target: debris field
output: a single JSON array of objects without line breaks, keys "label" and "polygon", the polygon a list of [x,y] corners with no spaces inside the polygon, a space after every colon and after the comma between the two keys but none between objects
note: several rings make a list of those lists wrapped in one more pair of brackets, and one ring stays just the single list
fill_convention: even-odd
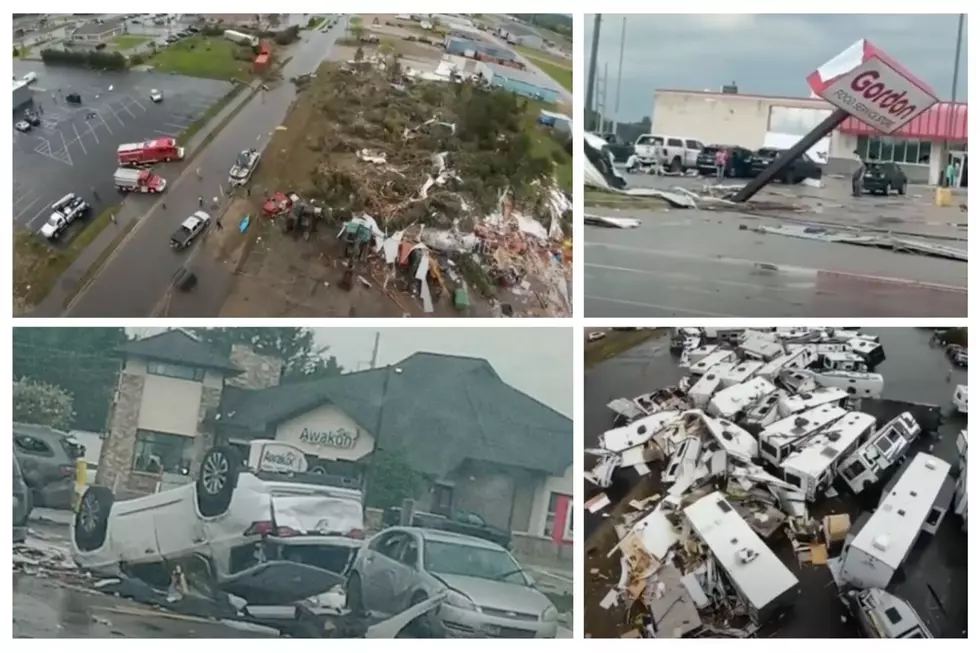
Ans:
[{"label": "debris field", "polygon": [[[881,399],[885,379],[873,371],[886,357],[878,338],[853,329],[784,328],[774,329],[679,329],[674,329],[670,348],[687,374],[677,385],[632,398],[613,399],[607,406],[615,413],[614,427],[599,436],[597,448],[585,450],[596,462],[585,479],[599,489],[586,504],[587,511],[604,519],[586,549],[586,636],[663,638],[772,636],[793,610],[822,609],[803,594],[802,587],[835,585],[841,603],[867,637],[933,637],[910,604],[887,591],[922,531],[933,535],[948,511],[956,513],[966,531],[966,430],[959,433],[960,461],[955,467],[925,452],[911,456],[912,443],[935,436],[944,419],[939,405]],[[631,491],[616,505],[608,496],[624,475],[630,478]],[[854,502],[871,510],[854,515]]]}]

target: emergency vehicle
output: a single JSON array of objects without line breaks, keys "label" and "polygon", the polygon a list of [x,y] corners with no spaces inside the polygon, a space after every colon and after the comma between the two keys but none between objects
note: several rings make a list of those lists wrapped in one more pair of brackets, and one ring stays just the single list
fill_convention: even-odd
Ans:
[{"label": "emergency vehicle", "polygon": [[177,144],[176,140],[172,138],[160,138],[136,143],[120,144],[117,149],[117,157],[119,166],[138,166],[147,165],[159,162],[167,162],[184,159],[185,149]]},{"label": "emergency vehicle", "polygon": [[126,192],[159,193],[164,191],[167,183],[166,180],[147,169],[139,170],[135,170],[124,168],[118,168],[114,175],[114,182],[116,187],[119,191]]}]

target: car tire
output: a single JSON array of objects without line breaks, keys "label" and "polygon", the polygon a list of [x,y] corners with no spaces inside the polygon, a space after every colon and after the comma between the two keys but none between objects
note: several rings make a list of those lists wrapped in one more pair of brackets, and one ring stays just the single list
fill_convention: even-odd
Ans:
[{"label": "car tire", "polygon": [[683,168],[681,161],[679,157],[675,157],[671,162],[670,167],[670,172],[674,173],[678,173],[682,172]]},{"label": "car tire", "polygon": [[898,189],[898,194],[902,196],[906,195],[907,186],[907,182],[903,182],[899,188]]},{"label": "car tire", "polygon": [[891,189],[891,185],[890,183],[886,183],[882,192],[883,195],[888,196],[890,193]]},{"label": "car tire", "polygon": [[197,508],[202,517],[215,517],[226,512],[231,502],[232,496],[237,485],[241,464],[241,459],[237,451],[233,448],[225,446],[217,446],[209,450],[203,458],[196,483]]},{"label": "car tire", "polygon": [[365,609],[363,601],[363,596],[361,580],[356,572],[351,574],[346,586],[346,607],[352,614],[357,615],[364,613]]},{"label": "car tire", "polygon": [[90,486],[83,495],[74,519],[73,537],[75,546],[82,551],[93,551],[104,545],[107,533],[108,521],[114,501],[113,492],[108,488],[100,486]]},{"label": "car tire", "polygon": [[[433,620],[433,611],[418,617],[406,626],[405,630],[416,638],[433,639],[436,635]],[[410,602],[410,607],[418,604],[428,599],[428,596],[423,592],[417,592],[412,598]]]}]

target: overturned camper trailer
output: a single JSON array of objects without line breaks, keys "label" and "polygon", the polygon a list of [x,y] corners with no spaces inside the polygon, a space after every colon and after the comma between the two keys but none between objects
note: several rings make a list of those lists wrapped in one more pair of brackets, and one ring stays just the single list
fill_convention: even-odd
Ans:
[{"label": "overturned camper trailer", "polygon": [[804,412],[813,408],[825,405],[835,405],[844,407],[850,398],[849,393],[838,388],[817,388],[812,391],[799,394],[781,396],[778,402],[778,409],[780,416],[784,417]]},{"label": "overturned camper trailer", "polygon": [[859,448],[841,463],[841,476],[852,492],[858,494],[882,480],[887,470],[904,458],[914,440],[920,435],[921,429],[909,411],[905,412],[888,422],[877,431]]},{"label": "overturned camper trailer", "polygon": [[854,398],[879,398],[884,388],[884,378],[879,374],[867,372],[851,372],[831,370],[810,371],[819,386],[840,388],[848,391]]},{"label": "overturned camper trailer", "polygon": [[852,590],[845,593],[842,598],[858,622],[862,632],[866,637],[895,639],[906,638],[932,638],[932,634],[917,613],[908,602],[879,588]]},{"label": "overturned camper trailer", "polygon": [[876,511],[866,520],[859,520],[855,527],[857,531],[853,537],[849,534],[841,554],[840,579],[847,585],[863,589],[878,588],[885,589],[908,556],[921,531],[934,534],[949,508],[952,495],[952,480],[949,475],[950,465],[937,457],[924,453],[919,453],[896,480],[894,484],[884,495]]},{"label": "overturned camper trailer", "polygon": [[791,415],[772,424],[764,429],[759,435],[759,443],[760,457],[765,461],[777,467],[793,452],[793,444],[803,438],[812,436],[829,427],[849,412],[845,409],[838,406],[824,405],[809,410],[801,414]]},{"label": "overturned camper trailer", "polygon": [[696,408],[705,408],[718,389],[722,387],[722,376],[728,372],[734,365],[734,361],[726,361],[715,365],[697,379],[688,392],[688,396]]},{"label": "overturned camper trailer", "polygon": [[728,502],[722,492],[714,492],[693,503],[684,510],[684,514],[692,529],[708,548],[754,622],[760,624],[791,608],[799,592],[799,581]]},{"label": "overturned camper trailer", "polygon": [[780,341],[772,334],[755,331],[745,331],[742,335],[737,346],[739,352],[744,358],[768,363],[784,355],[786,351]]},{"label": "overturned camper trailer", "polygon": [[718,392],[710,399],[706,411],[709,415],[734,420],[751,404],[767,396],[776,392],[777,388],[764,378],[757,377],[726,388]]},{"label": "overturned camper trailer", "polygon": [[967,430],[961,430],[957,437],[958,461],[958,475],[955,488],[954,499],[954,513],[961,518],[963,531],[967,531],[967,500],[968,496],[967,487]]},{"label": "overturned camper trailer", "polygon": [[796,450],[785,459],[782,464],[783,479],[803,491],[808,501],[815,501],[819,494],[826,492],[833,484],[837,477],[840,461],[855,451],[874,431],[876,423],[874,417],[860,412],[850,412],[828,428],[822,431],[802,444],[795,444],[791,447]]}]

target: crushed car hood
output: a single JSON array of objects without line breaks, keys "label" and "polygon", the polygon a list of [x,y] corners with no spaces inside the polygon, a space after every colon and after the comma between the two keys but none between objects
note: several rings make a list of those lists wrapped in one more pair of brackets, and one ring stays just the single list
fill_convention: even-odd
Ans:
[{"label": "crushed car hood", "polygon": [[293,603],[309,597],[324,594],[336,586],[345,584],[345,576],[309,565],[288,561],[271,561],[254,566],[225,579],[221,583],[221,589],[245,600],[251,605],[283,605]]},{"label": "crushed car hood", "polygon": [[507,612],[530,614],[539,616],[552,604],[545,596],[534,588],[511,583],[455,574],[433,574],[450,588],[464,594],[477,605]]}]

